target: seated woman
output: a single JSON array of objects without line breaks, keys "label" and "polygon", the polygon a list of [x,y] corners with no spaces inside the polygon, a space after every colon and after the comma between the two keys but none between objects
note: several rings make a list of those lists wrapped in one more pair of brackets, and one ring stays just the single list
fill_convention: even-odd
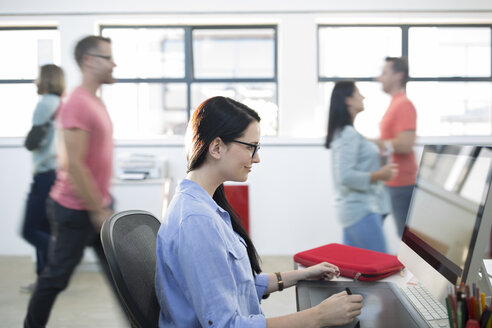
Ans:
[{"label": "seated woman", "polygon": [[338,268],[332,264],[324,263],[300,270],[271,274],[261,273],[257,252],[251,240],[239,223],[239,218],[225,198],[223,183],[227,181],[246,181],[253,165],[259,163],[260,118],[256,112],[240,103],[226,97],[213,97],[203,102],[194,112],[187,128],[186,143],[188,170],[187,177],[178,184],[175,195],[168,209],[158,234],[157,243],[156,291],[161,308],[159,327],[320,327],[345,324],[361,313],[362,299],[361,295],[347,295],[345,291],[332,296],[313,308],[281,317],[266,319],[260,307],[260,299],[268,294],[296,284],[300,279],[330,279],[339,274]]},{"label": "seated woman", "polygon": [[347,245],[383,252],[388,252],[383,231],[383,216],[390,212],[389,195],[383,182],[393,179],[397,172],[396,164],[390,163],[382,166],[378,146],[368,140],[355,130],[353,123],[356,116],[364,109],[363,98],[353,81],[338,81],[333,89],[330,106],[327,137],[325,147],[331,149],[331,157],[333,178],[336,195],[336,201],[337,217],[343,228],[343,242]]}]

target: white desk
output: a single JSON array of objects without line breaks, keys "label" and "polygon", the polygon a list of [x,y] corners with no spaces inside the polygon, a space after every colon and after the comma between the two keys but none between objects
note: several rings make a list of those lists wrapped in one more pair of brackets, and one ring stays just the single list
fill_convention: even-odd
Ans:
[{"label": "white desk", "polygon": [[[406,268],[405,268],[399,273],[397,273],[388,277],[378,280],[376,281],[387,282],[391,282],[396,284],[401,287],[405,286],[408,283],[417,283],[414,278],[413,274]],[[353,279],[342,276],[338,277],[340,278],[335,278],[330,281],[353,281]],[[298,263],[294,262],[294,269],[298,269],[305,268],[305,267]],[[491,265],[492,267],[492,262]]]},{"label": "white desk", "polygon": [[[409,283],[412,284],[416,284],[417,282],[412,273],[406,268],[405,268],[399,273],[397,273],[379,280],[375,280],[377,281],[394,283],[400,287],[403,287]],[[339,278],[335,279],[336,282],[336,280],[345,281],[352,281],[353,279],[340,276]]]},{"label": "white desk", "polygon": [[[387,282],[391,282],[396,284],[401,287],[402,287],[408,284],[414,284],[418,283],[418,282],[411,272],[410,272],[408,268],[404,268],[401,273],[398,273],[382,279],[377,281]],[[492,259],[484,259],[484,264],[489,275],[489,278],[492,284]],[[353,279],[341,276],[332,280],[333,281],[352,281]],[[294,268],[296,269],[305,268],[299,264],[294,262]]]}]

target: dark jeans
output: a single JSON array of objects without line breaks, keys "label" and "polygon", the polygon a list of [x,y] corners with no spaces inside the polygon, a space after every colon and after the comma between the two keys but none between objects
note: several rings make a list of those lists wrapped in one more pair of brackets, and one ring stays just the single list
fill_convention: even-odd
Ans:
[{"label": "dark jeans", "polygon": [[53,234],[49,250],[48,262],[38,278],[36,288],[31,297],[28,307],[28,311],[24,323],[24,327],[45,327],[49,318],[50,313],[55,300],[58,294],[67,287],[70,278],[75,268],[82,258],[84,253],[85,246],[92,246],[99,260],[101,267],[108,278],[113,289],[117,293],[115,287],[112,281],[108,265],[103,250],[98,232],[94,228],[90,220],[88,211],[80,210],[74,210],[64,207],[50,199],[48,200],[48,212],[50,216]]},{"label": "dark jeans", "polygon": [[395,220],[398,235],[401,239],[403,233],[412,196],[414,185],[408,185],[410,186],[392,187],[388,187],[389,192],[391,200],[392,209],[392,213]]},{"label": "dark jeans", "polygon": [[22,230],[22,235],[25,240],[35,247],[36,251],[36,273],[39,275],[43,269],[47,261],[49,241],[50,241],[50,227],[47,216],[46,209],[46,202],[51,188],[55,180],[56,176],[55,170],[52,170],[34,175],[26,205],[24,220]]}]

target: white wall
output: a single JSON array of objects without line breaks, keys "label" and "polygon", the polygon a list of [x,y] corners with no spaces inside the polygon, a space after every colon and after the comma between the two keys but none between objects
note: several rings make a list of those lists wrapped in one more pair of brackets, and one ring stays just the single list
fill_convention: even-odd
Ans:
[{"label": "white wall", "polygon": [[[335,217],[333,205],[333,198],[329,151],[322,147],[321,141],[306,143],[302,141],[286,142],[273,141],[263,146],[260,152],[261,163],[254,166],[248,181],[250,193],[250,234],[260,254],[280,254],[291,255],[299,251],[331,242],[341,242],[341,229]],[[0,185],[0,202],[3,224],[0,234],[0,255],[11,255],[32,254],[32,248],[21,239],[19,233],[19,226],[22,220],[23,211],[30,180],[30,163],[28,151],[19,146],[0,147],[0,169],[3,173]],[[128,145],[121,145],[116,148],[115,155],[125,152],[153,153],[167,158],[169,165],[169,174],[176,182],[185,176],[186,164],[183,147],[175,143],[167,146],[148,146],[140,147]],[[135,191],[136,203],[148,204],[147,199],[155,199],[156,205],[141,209],[156,212],[154,208],[159,208],[159,189],[151,186],[144,188],[139,187]],[[396,252],[394,227],[391,223],[387,229],[392,247]],[[14,141],[10,144],[20,144]]]},{"label": "white wall", "polygon": [[[288,144],[274,141],[263,146],[259,153],[261,162],[254,166],[248,181],[250,196],[250,234],[258,249],[261,254],[292,254],[303,249],[309,248],[329,242],[341,242],[341,230],[335,218],[333,211],[333,196],[331,192],[331,177],[329,151],[322,147],[320,142],[306,144],[301,141],[295,141]],[[118,147],[117,152],[137,151],[142,152],[152,152],[165,157],[169,160],[169,173],[175,181],[182,179],[185,175],[186,165],[183,147]],[[142,193],[141,198],[148,197]]]},{"label": "white wall", "polygon": [[376,11],[457,11],[480,10],[492,10],[492,3],[488,0],[473,0],[469,1],[455,0],[416,0],[412,1],[398,0],[393,1],[379,0],[366,1],[362,0],[331,1],[321,0],[307,0],[303,1],[291,0],[257,0],[241,1],[219,0],[200,1],[192,0],[171,1],[159,0],[142,0],[138,1],[124,0],[99,1],[95,0],[76,0],[72,1],[52,0],[37,1],[33,0],[19,0],[15,1],[3,1],[0,7],[1,13],[12,14],[35,14],[70,13],[153,13],[186,13],[190,12],[199,13],[219,13],[242,12],[254,13],[271,12],[353,12]]}]

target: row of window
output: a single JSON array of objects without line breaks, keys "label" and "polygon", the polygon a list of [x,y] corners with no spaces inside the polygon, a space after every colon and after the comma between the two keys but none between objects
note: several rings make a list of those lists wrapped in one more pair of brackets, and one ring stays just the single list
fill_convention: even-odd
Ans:
[{"label": "row of window", "polygon": [[[115,135],[129,137],[151,137],[157,135],[183,134],[190,114],[203,100],[216,95],[224,95],[240,101],[257,110],[262,118],[262,130],[264,135],[276,135],[278,111],[277,101],[276,26],[261,26],[236,28],[224,27],[168,27],[146,26],[133,27],[123,26],[101,26],[101,32],[103,36],[111,38],[115,60],[118,64],[113,73],[118,83],[104,87],[102,93],[115,124]],[[131,114],[117,109],[129,107],[135,109]]]},{"label": "row of window", "polygon": [[380,91],[381,87],[374,79],[379,75],[386,56],[404,56],[408,58],[410,80],[407,86],[407,94],[414,104],[418,113],[417,131],[420,136],[479,135],[492,135],[492,85],[491,26],[411,26],[319,26],[319,76],[321,101],[323,109],[328,106],[331,92],[335,81],[348,78],[357,80],[362,94],[366,96],[365,103],[366,111],[358,115],[355,125],[364,134],[370,136],[378,136],[378,124],[388,105],[389,99]]},{"label": "row of window", "polygon": [[[262,118],[262,131],[264,135],[278,135],[278,65],[277,26],[115,26],[100,26],[101,35],[111,38],[116,67],[114,73],[117,83],[103,87],[102,96],[113,120],[116,138],[150,138],[163,135],[182,135],[191,111],[204,99],[217,95],[225,95],[242,102],[257,110]],[[335,82],[341,79],[355,79],[366,98],[365,103],[366,111],[358,116],[355,126],[367,136],[377,136],[378,124],[390,101],[374,79],[379,75],[386,56],[405,56],[409,59],[410,77],[406,91],[418,110],[418,134],[422,136],[447,135],[492,135],[492,25],[455,26],[413,26],[409,25],[387,26],[341,26],[319,25],[318,30],[318,58],[319,110],[324,112],[317,117],[326,115],[331,91]],[[0,28],[0,42],[10,45],[10,51],[0,53],[0,96],[3,108],[10,111],[9,119],[0,121],[0,137],[22,136],[29,129],[33,110],[37,99],[34,83],[39,66],[48,63],[60,64],[60,46],[59,33],[55,27],[23,27],[19,28]],[[321,137],[326,132],[321,130],[314,133]]]}]

